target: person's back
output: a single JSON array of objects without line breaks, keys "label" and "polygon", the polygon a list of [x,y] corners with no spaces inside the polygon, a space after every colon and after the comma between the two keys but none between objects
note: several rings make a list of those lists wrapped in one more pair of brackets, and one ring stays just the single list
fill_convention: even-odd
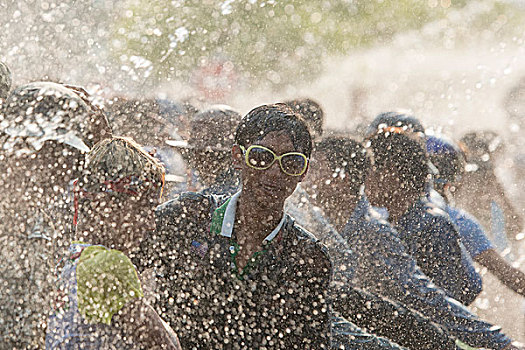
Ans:
[{"label": "person's back", "polygon": [[68,195],[68,182],[78,176],[83,163],[83,155],[97,140],[110,135],[110,129],[104,116],[75,91],[60,84],[37,82],[22,86],[14,90],[7,100],[3,110],[3,120],[0,132],[2,174],[0,184],[3,195],[1,202],[2,228],[0,236],[2,240],[2,256],[5,260],[1,267],[2,291],[7,297],[0,307],[0,315],[4,322],[0,330],[7,347],[42,347],[45,328],[45,321],[52,296],[51,290],[54,278],[52,274],[56,251],[62,249],[63,238],[69,234],[70,217]]},{"label": "person's back", "polygon": [[435,283],[452,297],[467,305],[471,304],[481,291],[482,287],[481,278],[474,268],[472,259],[463,244],[455,226],[451,221],[447,213],[440,209],[425,198],[420,198],[414,204],[397,222],[395,226],[409,253],[416,258],[420,267]]},{"label": "person's back", "polygon": [[69,251],[58,268],[60,275],[54,313],[49,318],[46,339],[46,349],[179,349],[176,336],[144,301],[143,287],[136,270],[128,256],[137,250],[140,243],[154,227],[154,209],[161,195],[164,182],[164,170],[160,164],[131,140],[123,138],[111,138],[96,144],[90,152],[82,175],[75,185],[75,208],[76,240],[71,243]]}]

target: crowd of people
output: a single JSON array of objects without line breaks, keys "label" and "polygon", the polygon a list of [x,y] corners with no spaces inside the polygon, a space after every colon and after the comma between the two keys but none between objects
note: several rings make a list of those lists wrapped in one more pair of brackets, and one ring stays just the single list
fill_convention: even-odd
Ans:
[{"label": "crowd of people", "polygon": [[492,132],[471,132],[456,142],[445,135],[429,132],[415,116],[399,112],[382,112],[358,133],[325,132],[322,106],[308,98],[257,106],[244,116],[227,105],[214,105],[201,111],[190,104],[156,99],[133,99],[120,96],[102,101],[78,86],[48,82],[13,86],[9,68],[0,62],[0,152],[1,219],[0,308],[1,349],[461,349],[525,349],[506,335],[502,328],[478,317],[469,307],[486,287],[479,266],[485,268],[518,298],[525,295],[525,274],[509,262],[523,232],[522,219],[493,172],[501,138]]}]

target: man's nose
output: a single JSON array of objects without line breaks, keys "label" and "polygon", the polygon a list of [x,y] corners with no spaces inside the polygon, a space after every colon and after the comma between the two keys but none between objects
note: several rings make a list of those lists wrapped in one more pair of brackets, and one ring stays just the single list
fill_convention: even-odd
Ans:
[{"label": "man's nose", "polygon": [[278,160],[276,159],[272,165],[267,169],[267,175],[272,176],[280,176],[285,175],[282,171]]}]

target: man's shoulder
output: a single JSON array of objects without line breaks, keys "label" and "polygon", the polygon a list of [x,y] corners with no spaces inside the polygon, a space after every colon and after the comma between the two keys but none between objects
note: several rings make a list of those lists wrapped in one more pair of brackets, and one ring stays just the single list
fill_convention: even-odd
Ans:
[{"label": "man's shoulder", "polygon": [[360,209],[360,215],[357,215],[355,212],[347,223],[343,230],[344,236],[361,235],[368,235],[372,232],[380,232],[382,233],[396,231],[386,219],[385,214],[381,213],[378,209],[371,206]]},{"label": "man's shoulder", "polygon": [[448,213],[442,208],[426,199],[420,199],[416,205],[416,210],[414,214],[416,220],[419,228],[429,230],[433,230],[445,227],[455,227]]},{"label": "man's shoulder", "polygon": [[316,264],[325,264],[330,265],[329,252],[327,247],[311,233],[304,228],[297,224],[293,218],[287,215],[286,229],[291,233],[292,243],[291,243],[294,248],[301,256],[301,258],[308,258],[316,260]]}]

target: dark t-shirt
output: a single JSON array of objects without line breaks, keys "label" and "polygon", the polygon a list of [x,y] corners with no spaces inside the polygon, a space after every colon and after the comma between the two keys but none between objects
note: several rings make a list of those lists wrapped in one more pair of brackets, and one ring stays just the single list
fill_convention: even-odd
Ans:
[{"label": "dark t-shirt", "polygon": [[330,281],[331,266],[324,247],[305,231],[299,228],[289,216],[285,216],[284,223],[276,237],[265,246],[265,253],[259,254],[251,270],[240,278],[234,272],[232,265],[233,239],[209,231],[214,211],[225,199],[193,193],[187,193],[157,208],[158,230],[144,246],[142,260],[157,271],[159,295],[156,304],[157,311],[168,321],[178,335],[183,349],[254,348],[283,349],[318,349],[327,348],[329,344],[329,311],[327,293]]}]

